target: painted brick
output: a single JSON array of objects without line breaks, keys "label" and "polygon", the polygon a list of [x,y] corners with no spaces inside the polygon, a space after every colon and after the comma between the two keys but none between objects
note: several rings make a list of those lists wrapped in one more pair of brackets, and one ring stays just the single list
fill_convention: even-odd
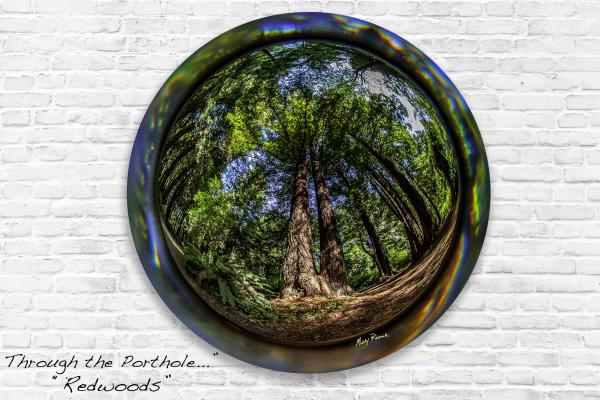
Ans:
[{"label": "painted brick", "polygon": [[[490,0],[457,1],[337,0],[141,0],[0,0],[0,273],[0,352],[42,353],[47,357],[68,351],[115,353],[127,348],[153,352],[187,352],[216,366],[203,370],[177,372],[160,393],[165,398],[315,399],[570,400],[598,398],[600,351],[600,212],[600,139],[600,5],[590,1],[525,0],[513,2]],[[484,138],[492,175],[492,207],[485,246],[473,276],[451,309],[424,335],[404,349],[368,366],[327,374],[297,375],[269,372],[223,355],[212,357],[213,349],[179,323],[153,290],[138,261],[129,234],[126,201],[127,164],[138,125],[149,102],[172,70],[200,45],[228,29],[252,18],[291,11],[322,11],[353,15],[374,21],[419,46],[450,76],[470,105]],[[65,397],[43,372],[0,370],[0,399],[56,399]]]}]

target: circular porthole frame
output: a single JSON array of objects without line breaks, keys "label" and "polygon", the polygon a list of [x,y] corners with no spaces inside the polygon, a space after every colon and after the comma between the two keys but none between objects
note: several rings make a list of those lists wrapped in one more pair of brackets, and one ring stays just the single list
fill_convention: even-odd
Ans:
[{"label": "circular porthole frame", "polygon": [[[128,213],[133,240],[143,267],[157,293],[178,318],[199,337],[225,353],[255,365],[281,371],[310,373],[335,371],[359,366],[379,359],[403,347],[429,328],[455,300],[472,272],[482,247],[487,227],[490,203],[490,178],[484,146],[474,118],[465,101],[452,82],[430,58],[404,39],[381,27],[352,17],[323,13],[289,13],[254,20],[230,30],[207,43],[182,63],[163,85],[151,103],[142,121],[134,143],[129,166],[127,186]],[[225,64],[250,51],[275,43],[301,39],[331,41],[351,46],[370,53],[392,65],[414,81],[437,107],[453,141],[459,163],[460,197],[454,244],[447,256],[445,266],[425,293],[405,312],[382,329],[387,338],[370,342],[368,346],[357,346],[355,341],[316,347],[303,347],[274,343],[244,330],[217,313],[201,299],[185,280],[170,254],[161,227],[157,192],[155,188],[161,145],[182,106],[205,79]]]}]

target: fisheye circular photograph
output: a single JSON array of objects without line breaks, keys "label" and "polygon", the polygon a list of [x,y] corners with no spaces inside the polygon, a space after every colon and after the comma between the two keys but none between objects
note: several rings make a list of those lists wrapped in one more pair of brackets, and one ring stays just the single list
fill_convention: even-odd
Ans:
[{"label": "fisheye circular photograph", "polygon": [[258,366],[280,371],[308,373],[343,370],[370,363],[401,349],[431,327],[460,294],[478,259],[486,233],[490,203],[490,178],[483,141],[469,106],[449,78],[426,54],[398,35],[372,23],[344,15],[302,11],[266,17],[244,23],[212,39],[188,57],[164,82],[146,111],[133,144],[128,173],[127,198],[131,234],[142,266],[159,297],[189,330],[224,353]]},{"label": "fisheye circular photograph", "polygon": [[315,40],[295,40],[266,46],[248,53],[215,70],[191,95],[168,130],[160,153],[157,186],[161,225],[176,264],[195,291],[214,310],[243,329],[276,342],[310,345],[335,343],[376,331],[408,309],[434,281],[452,244],[460,189],[458,166],[454,145],[434,104],[408,77],[381,59],[345,44]]}]

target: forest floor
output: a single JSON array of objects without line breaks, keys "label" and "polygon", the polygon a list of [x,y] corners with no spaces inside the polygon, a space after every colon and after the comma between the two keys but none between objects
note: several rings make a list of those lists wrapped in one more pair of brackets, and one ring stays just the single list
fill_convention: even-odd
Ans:
[{"label": "forest floor", "polygon": [[216,301],[209,301],[222,315],[241,326],[257,334],[278,342],[309,345],[334,343],[352,339],[361,335],[369,334],[396,318],[410,307],[421,296],[434,280],[444,263],[445,256],[454,242],[454,231],[457,215],[455,211],[447,220],[437,240],[417,263],[411,266],[405,273],[398,275],[375,287],[347,296],[325,297],[308,297],[293,299],[282,299],[278,298],[271,300],[271,304],[277,315],[282,316],[271,320],[255,320],[230,309],[226,309]]},{"label": "forest floor", "polygon": [[[265,327],[269,337],[274,337],[285,342],[313,344],[331,342],[338,342],[344,339],[351,339],[360,335],[368,334],[397,317],[416,301],[430,285],[443,265],[444,257],[453,243],[454,221],[448,221],[445,231],[440,234],[437,243],[433,245],[417,263],[411,266],[406,273],[394,277],[379,286],[349,296],[300,298],[292,300],[275,299],[271,302],[275,311],[287,311],[300,317],[278,320],[273,324],[268,323]],[[456,212],[451,218],[456,219]]]}]

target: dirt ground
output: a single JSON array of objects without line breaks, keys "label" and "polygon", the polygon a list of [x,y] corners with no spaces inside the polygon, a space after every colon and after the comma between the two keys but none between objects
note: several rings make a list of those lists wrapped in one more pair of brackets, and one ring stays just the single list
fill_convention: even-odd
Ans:
[{"label": "dirt ground", "polygon": [[219,301],[206,296],[202,296],[215,310],[240,326],[254,333],[274,341],[299,345],[312,345],[336,343],[375,331],[401,314],[416,301],[423,292],[428,288],[443,265],[444,257],[454,242],[454,228],[457,216],[455,212],[446,223],[443,231],[436,242],[417,263],[410,267],[406,273],[394,277],[382,284],[350,296],[301,298],[293,300],[275,299],[270,302],[278,314],[287,316],[268,321],[255,321],[240,313],[226,308]]}]

